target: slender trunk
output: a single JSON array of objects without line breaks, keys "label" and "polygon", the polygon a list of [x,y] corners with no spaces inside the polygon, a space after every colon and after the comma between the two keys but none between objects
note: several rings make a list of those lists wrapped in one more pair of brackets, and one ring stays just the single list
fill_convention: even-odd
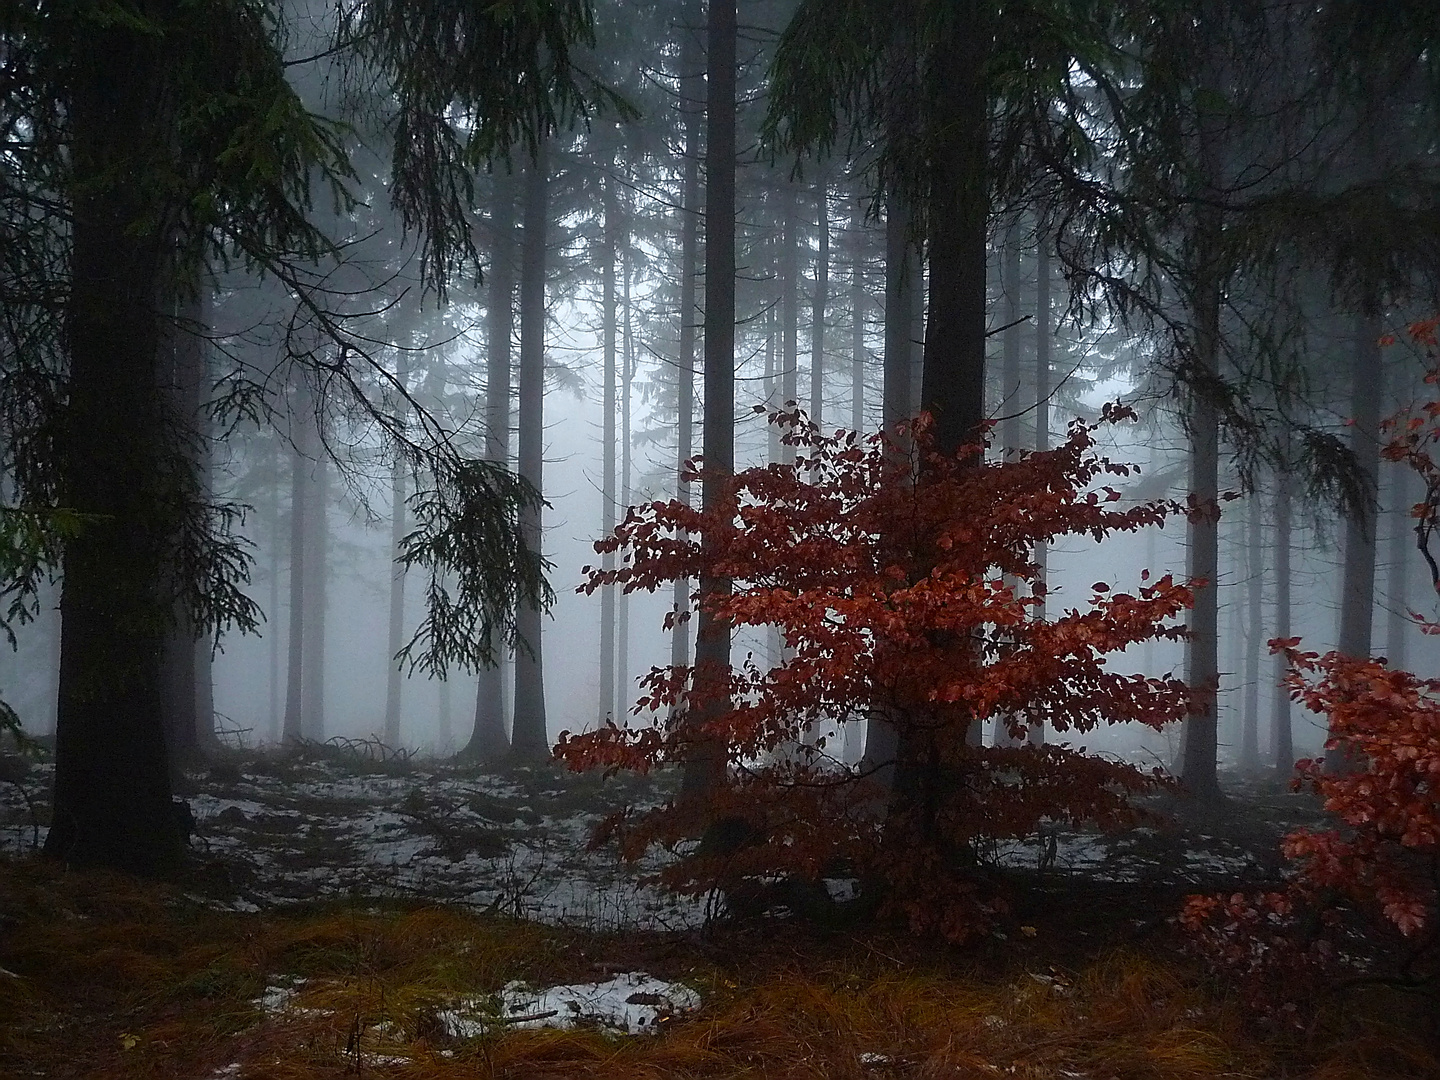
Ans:
[{"label": "slender trunk", "polygon": [[864,251],[863,242],[865,234],[864,200],[857,197],[852,219],[854,249],[852,253],[851,285],[851,430],[859,433],[865,429],[865,375],[866,359],[864,310],[866,305],[864,271]]},{"label": "slender trunk", "polygon": [[[1036,280],[1035,397],[1035,428],[1034,449],[1038,452],[1048,451],[1050,447],[1050,399],[1052,390],[1051,351],[1053,340],[1052,297],[1052,274],[1050,252],[1050,238],[1044,229],[1037,226]],[[1031,591],[1039,598],[1039,603],[1031,609],[1031,617],[1042,622],[1047,619],[1046,600],[1048,585],[1048,542],[1041,540],[1036,543],[1034,557],[1037,568]],[[1045,741],[1045,726],[1043,718],[1031,718],[1028,730],[1028,742],[1032,745],[1043,745]]]},{"label": "slender trunk", "polygon": [[266,612],[268,619],[266,632],[269,655],[269,741],[273,743],[280,741],[281,727],[280,694],[280,655],[279,614],[281,547],[280,534],[280,453],[278,440],[272,440],[269,449],[269,479],[266,517],[270,527],[269,593]]},{"label": "slender trunk", "polygon": [[[617,257],[618,210],[611,182],[607,178],[604,194],[605,219],[603,236],[602,267],[603,416],[602,439],[602,532],[605,537],[612,535],[616,525],[616,428],[617,334],[615,265]],[[598,720],[602,723],[617,717],[615,673],[616,589],[615,585],[604,585],[601,590],[600,677]],[[601,569],[606,572],[614,571],[616,564],[616,552],[608,551],[602,554]]]},{"label": "slender trunk", "polygon": [[[486,458],[498,464],[508,464],[511,392],[511,352],[515,274],[514,194],[512,177],[497,172],[492,207],[493,251],[486,312],[487,367],[486,372]],[[498,661],[491,667],[482,667],[478,674],[475,713],[470,738],[461,755],[467,761],[492,765],[506,759],[511,745],[505,724],[505,666]]]},{"label": "slender trunk", "polygon": [[304,737],[302,718],[304,673],[303,656],[306,616],[305,609],[308,590],[306,586],[307,487],[306,478],[313,456],[310,436],[314,429],[313,407],[305,373],[296,371],[290,411],[291,473],[290,498],[291,519],[286,701],[282,736],[286,742],[296,742]]},{"label": "slender trunk", "polygon": [[913,355],[916,350],[912,336],[914,293],[918,287],[917,273],[918,261],[913,245],[909,242],[910,217],[903,203],[896,196],[889,200],[886,222],[886,260],[882,421],[885,431],[895,434],[899,424],[912,416],[912,382]]},{"label": "slender trunk", "polygon": [[330,481],[328,462],[321,447],[324,443],[316,433],[317,454],[313,463],[312,479],[307,486],[305,584],[308,594],[305,600],[305,621],[302,645],[303,659],[301,726],[304,737],[313,741],[324,741],[326,728],[325,705],[326,620],[328,603],[328,508]]},{"label": "slender trunk", "polygon": [[[735,296],[737,12],[735,0],[710,0],[707,18],[707,125],[705,179],[705,255],[704,404],[702,447],[705,465],[701,504],[707,511],[721,505],[734,463],[734,368]],[[700,608],[697,632],[695,682],[702,702],[694,720],[701,725],[728,709],[731,631],[728,623],[713,614],[713,605],[731,593],[731,581],[706,572],[699,581]],[[704,794],[723,783],[727,750],[717,738],[700,735],[686,764],[681,788],[687,794]],[[701,543],[712,557],[715,537],[705,536]]]},{"label": "slender trunk", "polygon": [[[1345,522],[1338,651],[1346,656],[1363,659],[1371,656],[1376,562],[1376,518],[1374,498],[1379,468],[1379,430],[1383,377],[1378,340],[1382,330],[1373,302],[1355,321],[1351,369],[1352,379],[1350,449],[1364,480],[1363,503],[1347,514]],[[1360,767],[1343,743],[1326,750],[1324,767],[1327,772],[1344,772]]]},{"label": "slender trunk", "polygon": [[1407,640],[1411,624],[1408,616],[1407,579],[1410,561],[1409,556],[1414,537],[1410,512],[1416,500],[1412,482],[1414,474],[1408,464],[1402,463],[1392,468],[1390,534],[1388,545],[1386,654],[1388,665],[1392,670],[1405,670],[1407,662]]},{"label": "slender trunk", "polygon": [[437,754],[444,756],[453,752],[454,737],[453,732],[453,702],[449,678],[439,678],[437,687],[438,701],[438,737]]},{"label": "slender trunk", "polygon": [[[621,403],[621,507],[628,508],[632,500],[632,475],[631,420],[632,386],[635,370],[631,299],[631,280],[632,268],[629,253],[630,238],[627,231],[623,280],[623,369]],[[626,715],[634,696],[629,674],[629,597],[622,592],[617,598],[616,645],[618,699],[616,703],[616,717]]]},{"label": "slender trunk", "polygon": [[1247,584],[1246,589],[1247,603],[1245,633],[1241,636],[1244,643],[1244,692],[1240,748],[1240,766],[1246,773],[1256,771],[1260,765],[1259,742],[1259,695],[1261,650],[1266,639],[1262,623],[1262,599],[1263,573],[1262,563],[1261,504],[1259,494],[1251,494],[1247,518]]},{"label": "slender trunk", "polygon": [[[1291,636],[1291,588],[1292,472],[1286,466],[1277,474],[1274,511],[1275,529],[1275,599],[1274,634],[1278,639]],[[1278,653],[1273,657],[1271,749],[1273,762],[1280,777],[1287,779],[1294,766],[1290,695],[1284,681],[1287,671],[1286,657]]]},{"label": "slender trunk", "polygon": [[44,852],[69,861],[147,872],[173,865],[183,856],[184,838],[172,806],[165,733],[160,718],[160,658],[167,607],[162,582],[171,527],[165,516],[163,413],[158,374],[158,291],[168,230],[155,186],[146,183],[148,162],[164,160],[167,94],[162,41],[118,19],[81,22],[67,111],[73,188],[69,290],[64,315],[69,367],[59,446],[63,505],[94,518],[65,545],[52,822]]},{"label": "slender trunk", "polygon": [[[693,434],[696,304],[696,269],[700,214],[699,196],[700,112],[687,100],[685,119],[685,156],[682,194],[680,311],[677,404],[678,415],[676,499],[689,506],[691,500],[690,485],[684,478],[685,464],[693,455]],[[690,579],[686,577],[675,580],[672,600],[674,623],[671,640],[671,666],[675,669],[687,667],[690,661]],[[702,70],[697,40],[693,32],[685,32],[681,60],[682,77],[690,87]],[[699,6],[688,4],[686,10],[694,25],[698,25]]]},{"label": "slender trunk", "polygon": [[[405,568],[400,558],[403,540],[407,532],[406,511],[406,476],[408,464],[397,449],[392,465],[391,504],[391,573],[386,663],[387,679],[383,742],[390,748],[401,747],[402,670],[398,656],[404,644],[404,612]],[[395,377],[401,388],[408,390],[408,354],[401,351]],[[406,400],[402,394],[396,421],[403,426],[405,422]]]},{"label": "slender trunk", "polygon": [[1186,682],[1198,693],[1195,709],[1184,721],[1178,773],[1192,795],[1204,799],[1218,798],[1216,697],[1218,688],[1218,517],[1219,415],[1212,386],[1218,378],[1219,319],[1221,284],[1213,253],[1218,245],[1218,227],[1202,226],[1201,252],[1193,315],[1195,319],[1195,353],[1198,369],[1197,385],[1192,387],[1190,411],[1191,438],[1190,491],[1205,512],[1191,516],[1187,526],[1187,577],[1205,582],[1197,588],[1188,626]]},{"label": "slender trunk", "polygon": [[[544,388],[548,188],[548,145],[542,141],[526,177],[523,222],[523,245],[520,291],[521,330],[519,392],[520,409],[518,461],[520,475],[543,492],[543,400]],[[538,606],[526,603],[517,611],[517,633],[520,641],[515,660],[514,717],[512,727],[511,757],[519,763],[548,761],[550,752],[544,693],[541,632],[542,612]],[[521,521],[524,538],[536,558],[540,558],[543,540],[541,510],[537,505],[524,511]]]},{"label": "slender trunk", "polygon": [[[799,314],[798,217],[797,192],[793,183],[785,182],[783,191],[781,252],[780,259],[780,302],[782,329],[781,391],[785,409],[791,408],[798,399],[798,322]],[[789,464],[794,462],[796,449],[792,446],[781,444],[782,463]]]},{"label": "slender trunk", "polygon": [[[1002,418],[1000,436],[1001,461],[1018,462],[1021,449],[1021,414],[1024,410],[1020,395],[1021,371],[1021,308],[1019,223],[1015,222],[1006,231],[1003,247],[1002,280],[1004,327],[1002,334],[1002,358],[999,412]],[[1025,737],[1012,735],[1006,717],[997,717],[993,743],[1000,746],[1023,745]],[[1020,580],[1012,575],[1006,575],[1006,583],[1018,593]]]},{"label": "slender trunk", "polygon": [[829,250],[830,246],[828,204],[828,187],[822,179],[816,189],[818,248],[812,309],[810,360],[809,412],[811,420],[819,427],[823,425],[824,385],[824,350],[829,284]]}]

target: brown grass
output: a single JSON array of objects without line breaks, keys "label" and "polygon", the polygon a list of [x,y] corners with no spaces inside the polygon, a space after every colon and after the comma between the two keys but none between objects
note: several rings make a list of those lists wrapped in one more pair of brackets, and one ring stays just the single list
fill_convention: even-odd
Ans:
[{"label": "brown grass", "polygon": [[[595,1078],[967,1078],[1167,1080],[1231,1077],[1343,1080],[1440,1077],[1440,1062],[1415,1032],[1408,1006],[1379,990],[1319,1018],[1309,1031],[1281,1038],[1258,1028],[1198,972],[1158,952],[1107,950],[1069,972],[1050,971],[1036,952],[988,974],[961,955],[875,938],[809,936],[797,929],[706,942],[662,937],[601,938],[438,908],[335,906],[261,916],[209,911],[168,889],[103,874],[66,873],[40,861],[0,864],[0,965],[16,976],[0,974],[0,1077],[204,1078],[233,1063],[239,1080],[287,1080],[354,1075],[432,1080]],[[453,1044],[435,1024],[435,1012],[461,998],[492,993],[514,978],[538,984],[601,979],[604,972],[634,968],[689,982],[705,997],[700,1013],[670,1022],[659,1036],[621,1037],[598,1031],[507,1031]],[[269,1017],[252,1002],[282,977],[301,978],[288,1012]]]}]

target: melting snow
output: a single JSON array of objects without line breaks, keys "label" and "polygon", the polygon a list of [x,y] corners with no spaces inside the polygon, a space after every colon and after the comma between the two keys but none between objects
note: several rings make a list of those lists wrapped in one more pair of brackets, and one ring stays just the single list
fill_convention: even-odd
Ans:
[{"label": "melting snow", "polygon": [[701,998],[694,990],[679,983],[671,983],[640,972],[630,972],[604,982],[566,985],[535,991],[515,982],[507,985],[498,997],[461,1002],[456,1008],[436,1014],[452,1037],[473,1038],[501,1024],[511,1028],[567,1028],[592,1024],[634,1035],[658,1031],[668,1017],[699,1008]]}]

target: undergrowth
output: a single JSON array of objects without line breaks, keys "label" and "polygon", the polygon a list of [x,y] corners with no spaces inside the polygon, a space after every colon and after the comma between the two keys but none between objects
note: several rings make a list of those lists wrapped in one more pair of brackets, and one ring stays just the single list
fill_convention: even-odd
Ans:
[{"label": "undergrowth", "polygon": [[[0,865],[0,1076],[278,1080],[353,1075],[406,1078],[695,1077],[985,1077],[1189,1080],[1202,1077],[1415,1078],[1440,1075],[1403,1000],[1380,989],[1319,1014],[1307,1030],[1288,1034],[1258,1028],[1225,989],[1160,949],[1102,949],[1062,969],[1045,963],[1047,935],[1064,933],[1040,920],[1006,962],[979,962],[975,951],[930,949],[887,935],[819,935],[802,927],[726,931],[732,937],[596,936],[434,906],[333,905],[251,915],[211,910],[173,889],[103,874],[68,872],[36,859]],[[599,980],[630,969],[684,982],[702,994],[701,1010],[669,1021],[657,1036],[624,1037],[598,1030],[520,1031],[497,1026],[478,1039],[452,1039],[438,1015],[456,1002],[495,993],[515,979],[538,986]]]}]

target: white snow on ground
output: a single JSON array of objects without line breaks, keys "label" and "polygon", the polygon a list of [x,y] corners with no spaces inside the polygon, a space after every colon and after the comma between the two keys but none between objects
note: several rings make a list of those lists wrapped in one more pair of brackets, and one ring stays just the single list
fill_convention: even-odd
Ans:
[{"label": "white snow on ground", "polygon": [[454,1008],[436,1014],[452,1038],[473,1038],[502,1025],[509,1028],[567,1028],[584,1025],[594,1025],[634,1035],[658,1031],[666,1018],[699,1008],[701,1002],[698,993],[682,984],[667,982],[641,972],[629,972],[603,982],[556,986],[534,991],[519,983],[508,984],[497,998],[464,1000]]}]

